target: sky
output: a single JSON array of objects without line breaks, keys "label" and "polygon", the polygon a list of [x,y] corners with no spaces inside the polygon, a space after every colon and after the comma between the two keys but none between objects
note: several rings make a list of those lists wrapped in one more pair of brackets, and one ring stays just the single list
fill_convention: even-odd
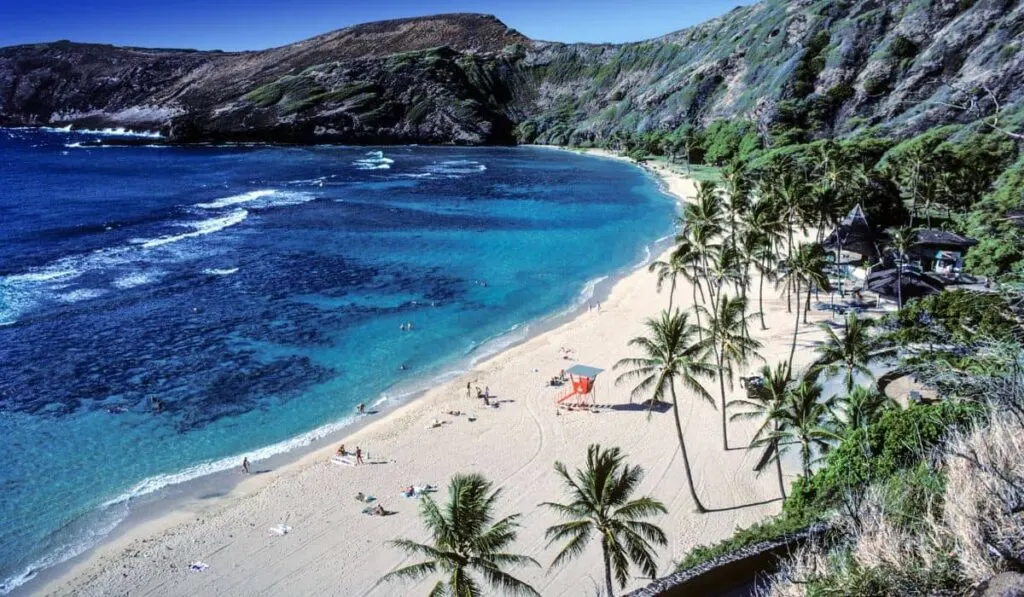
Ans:
[{"label": "sky", "polygon": [[713,18],[751,0],[318,0],[0,0],[0,46],[60,40],[152,47],[236,50],[253,50],[283,45],[339,28],[369,21],[452,12],[474,12],[494,14],[509,26],[534,39],[570,42],[614,42],[637,41],[661,35]]}]

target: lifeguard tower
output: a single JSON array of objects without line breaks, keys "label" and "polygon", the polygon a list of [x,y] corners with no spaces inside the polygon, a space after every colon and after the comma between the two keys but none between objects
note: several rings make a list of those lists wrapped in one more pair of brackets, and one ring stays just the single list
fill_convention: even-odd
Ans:
[{"label": "lifeguard tower", "polygon": [[571,390],[566,394],[556,399],[556,405],[569,405],[579,407],[586,406],[588,401],[592,406],[595,402],[594,388],[597,375],[604,370],[584,365],[576,364],[565,371],[571,381]]}]

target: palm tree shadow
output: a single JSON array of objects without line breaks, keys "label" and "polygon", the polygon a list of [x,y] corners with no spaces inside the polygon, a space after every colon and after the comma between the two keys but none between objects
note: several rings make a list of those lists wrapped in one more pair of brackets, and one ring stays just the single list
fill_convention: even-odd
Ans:
[{"label": "palm tree shadow", "polygon": [[668,412],[672,407],[670,403],[666,402],[658,402],[651,404],[646,401],[643,403],[635,403],[604,405],[597,405],[595,407],[620,412],[651,412],[661,414]]},{"label": "palm tree shadow", "polygon": [[713,513],[733,511],[739,510],[747,508],[770,504],[776,502],[783,501],[783,497],[778,497],[770,499],[752,503],[720,508],[705,508],[705,513]]}]

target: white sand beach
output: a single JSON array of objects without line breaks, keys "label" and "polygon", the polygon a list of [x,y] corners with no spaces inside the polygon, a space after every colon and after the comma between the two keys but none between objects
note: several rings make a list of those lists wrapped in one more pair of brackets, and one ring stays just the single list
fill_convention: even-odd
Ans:
[{"label": "white sand beach", "polygon": [[[643,268],[617,282],[600,308],[503,352],[344,439],[347,448],[361,447],[371,465],[341,466],[331,463],[336,443],[291,465],[246,479],[228,495],[148,523],[96,549],[90,557],[41,590],[51,595],[316,595],[362,596],[425,595],[434,582],[375,584],[384,573],[413,562],[385,543],[394,538],[426,539],[415,500],[399,496],[403,487],[430,483],[441,487],[440,500],[453,473],[480,472],[504,489],[499,514],[522,513],[522,528],[513,551],[533,556],[546,567],[518,569],[512,572],[549,597],[593,595],[602,578],[600,550],[596,541],[584,556],[559,569],[547,569],[559,546],[547,546],[543,531],[559,519],[538,503],[564,500],[563,486],[552,470],[557,459],[572,467],[582,462],[588,443],[622,447],[630,462],[647,470],[640,492],[662,500],[670,512],[656,520],[671,542],[659,555],[663,575],[693,546],[718,540],[779,510],[779,502],[748,508],[726,509],[778,497],[777,482],[770,472],[758,477],[751,470],[757,455],[740,449],[723,452],[719,411],[684,391],[680,395],[685,431],[699,493],[707,506],[725,511],[697,514],[687,489],[671,412],[653,414],[628,408],[630,386],[615,384],[614,362],[630,354],[626,341],[642,333],[642,322],[667,306],[667,290],[656,294],[654,276]],[[547,387],[547,380],[575,362],[605,369],[596,382],[597,404],[621,408],[601,408],[599,413],[557,411],[554,401],[565,389]],[[794,321],[778,291],[765,289],[767,332],[753,326],[765,359],[773,364],[788,357]],[[815,322],[828,318],[826,313],[811,311],[812,324],[802,327],[795,362],[802,367],[813,359],[813,342],[821,337]],[[660,166],[651,167],[672,193],[683,199],[693,195],[693,182]],[[395,516],[379,517],[363,515],[355,492],[372,495]],[[730,444],[744,447],[757,423],[731,423]],[[467,397],[466,383],[489,388],[499,408],[485,408],[479,399]],[[681,308],[690,308],[691,289],[681,279],[674,300]],[[282,537],[268,530],[281,524],[292,528]],[[453,410],[475,414],[476,420],[445,414]],[[708,380],[708,389],[719,403],[717,381]],[[197,560],[209,565],[203,572],[188,569]],[[634,577],[628,589],[644,586],[648,580]],[[563,359],[562,348],[573,348],[574,361]],[[736,383],[732,399],[744,391]],[[445,424],[428,429],[434,418]]]}]

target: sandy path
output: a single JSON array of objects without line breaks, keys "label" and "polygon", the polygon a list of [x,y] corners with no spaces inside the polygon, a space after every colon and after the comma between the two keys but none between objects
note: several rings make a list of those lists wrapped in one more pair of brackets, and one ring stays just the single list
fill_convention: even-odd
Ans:
[{"label": "sandy path", "polygon": [[[381,596],[427,593],[432,583],[374,585],[382,574],[411,562],[384,543],[396,537],[426,539],[416,513],[416,502],[399,496],[400,488],[413,484],[445,485],[453,473],[479,471],[505,489],[500,514],[523,513],[523,527],[514,549],[540,560],[546,568],[516,571],[546,597],[593,595],[602,578],[600,553],[596,542],[583,557],[556,571],[546,569],[557,550],[546,546],[544,529],[558,520],[536,504],[563,499],[563,490],[551,467],[559,459],[574,467],[582,461],[589,443],[622,447],[632,463],[642,465],[647,472],[641,491],[663,500],[670,512],[657,521],[669,536],[670,546],[659,554],[663,574],[694,545],[712,542],[777,511],[778,503],[697,515],[686,487],[671,411],[649,416],[644,411],[610,410],[558,414],[553,401],[558,390],[546,387],[546,380],[571,363],[560,358],[560,347],[574,347],[579,362],[605,369],[595,385],[598,404],[628,405],[629,387],[614,385],[613,363],[629,354],[626,341],[642,332],[642,319],[656,315],[667,303],[667,293],[655,294],[653,275],[639,269],[616,284],[598,314],[595,310],[478,365],[472,372],[440,387],[345,439],[350,449],[357,445],[387,463],[345,468],[328,462],[334,445],[287,467],[249,478],[229,495],[158,520],[96,550],[93,556],[44,589],[44,593],[90,595],[301,595]],[[739,449],[722,451],[719,412],[682,391],[681,408],[698,491],[707,507],[727,508],[777,497],[777,484],[771,473],[756,477],[751,471],[757,455]],[[764,296],[769,329],[763,333],[755,323],[755,337],[764,343],[763,356],[771,364],[788,357],[794,319],[774,289]],[[397,515],[381,518],[362,515],[353,495],[359,490],[376,497]],[[802,329],[795,361],[802,366],[811,361],[818,330],[812,325]],[[466,397],[466,381],[489,387],[501,402],[498,409],[487,409],[476,399]],[[666,170],[655,168],[676,196],[692,196],[692,182]],[[756,426],[752,422],[730,424],[730,444],[743,447]],[[680,281],[675,304],[688,309],[691,299],[690,287]],[[476,422],[441,414],[454,409],[476,413]],[[282,523],[292,526],[290,535],[272,536],[267,528]],[[198,560],[210,564],[204,572],[189,572],[188,564]],[[719,404],[717,379],[706,385]],[[425,429],[435,417],[447,422],[438,429]],[[637,577],[629,589],[647,583]],[[823,320],[827,315],[812,312],[812,319]]]}]

